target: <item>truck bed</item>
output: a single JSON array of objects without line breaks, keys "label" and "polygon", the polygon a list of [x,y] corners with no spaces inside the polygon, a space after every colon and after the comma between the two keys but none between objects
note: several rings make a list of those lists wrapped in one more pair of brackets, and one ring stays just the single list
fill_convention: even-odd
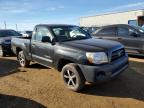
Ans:
[{"label": "truck bed", "polygon": [[30,38],[28,37],[14,37],[14,39],[13,37],[11,41],[12,47],[12,49],[15,54],[16,54],[17,46],[19,46],[19,48],[25,48],[26,52],[30,52]]}]

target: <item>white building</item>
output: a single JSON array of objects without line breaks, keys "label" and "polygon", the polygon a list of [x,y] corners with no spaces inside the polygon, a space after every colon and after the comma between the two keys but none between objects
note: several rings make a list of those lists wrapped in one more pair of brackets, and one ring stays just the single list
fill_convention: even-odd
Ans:
[{"label": "white building", "polygon": [[144,23],[144,9],[142,10],[137,10],[122,12],[107,14],[93,16],[83,17],[80,18],[80,26],[100,26],[104,25],[117,24],[126,24],[137,25],[142,26]]}]

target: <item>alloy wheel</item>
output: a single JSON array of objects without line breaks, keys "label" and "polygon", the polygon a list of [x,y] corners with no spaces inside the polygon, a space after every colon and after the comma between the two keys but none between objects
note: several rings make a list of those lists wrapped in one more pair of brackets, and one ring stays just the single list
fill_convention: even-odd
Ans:
[{"label": "alloy wheel", "polygon": [[26,65],[25,64],[25,59],[23,54],[19,54],[19,61],[22,66]]},{"label": "alloy wheel", "polygon": [[66,70],[63,77],[64,77],[64,79],[65,83],[69,86],[74,87],[77,85],[77,78],[75,74],[73,74],[75,73],[69,70]]}]

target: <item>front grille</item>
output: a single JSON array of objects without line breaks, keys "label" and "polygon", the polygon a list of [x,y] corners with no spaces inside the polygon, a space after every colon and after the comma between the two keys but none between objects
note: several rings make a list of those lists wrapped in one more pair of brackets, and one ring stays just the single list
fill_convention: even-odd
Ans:
[{"label": "front grille", "polygon": [[112,53],[111,58],[111,62],[116,60],[120,58],[125,55],[125,51],[123,47],[122,49],[117,50],[113,52]]}]

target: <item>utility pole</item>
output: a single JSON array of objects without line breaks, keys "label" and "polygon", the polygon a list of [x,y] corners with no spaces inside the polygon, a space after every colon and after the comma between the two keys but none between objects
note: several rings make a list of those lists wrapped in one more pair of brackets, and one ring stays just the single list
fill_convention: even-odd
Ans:
[{"label": "utility pole", "polygon": [[16,31],[18,31],[18,27],[16,23]]},{"label": "utility pole", "polygon": [[5,30],[7,28],[6,21],[4,21]]}]

